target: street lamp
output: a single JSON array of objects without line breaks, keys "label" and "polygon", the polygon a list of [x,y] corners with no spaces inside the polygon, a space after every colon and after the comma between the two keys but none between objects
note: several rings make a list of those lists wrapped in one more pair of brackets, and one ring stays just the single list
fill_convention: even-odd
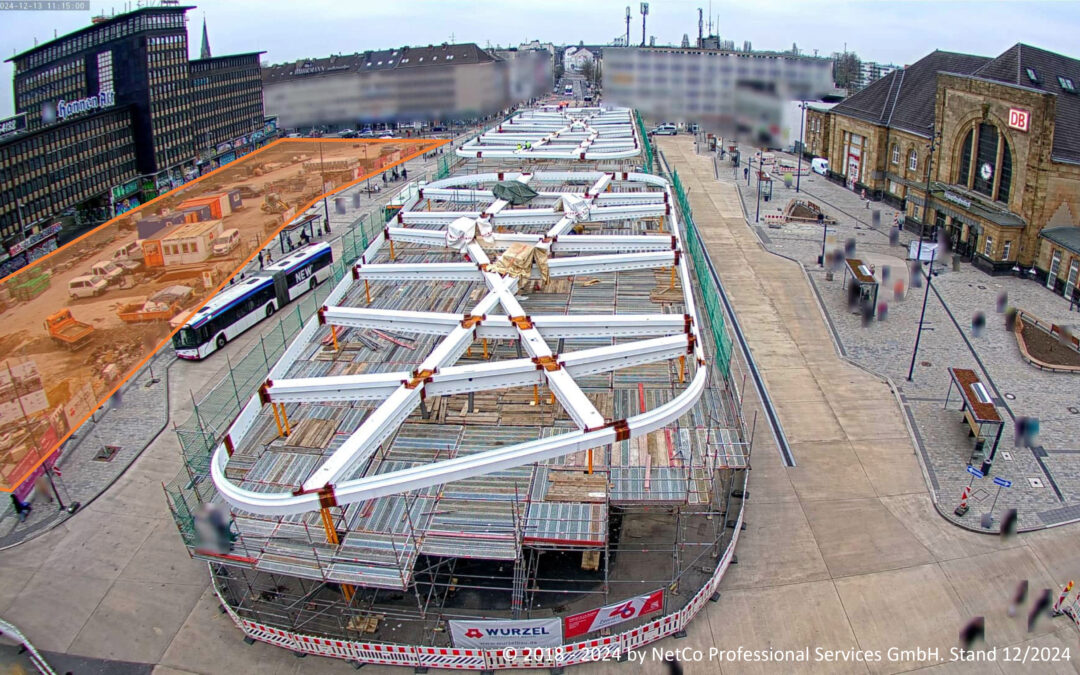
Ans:
[{"label": "street lamp", "polygon": [[[927,272],[927,282],[920,316],[919,323],[907,380],[912,382],[913,372],[922,333],[926,307],[932,281],[933,271],[933,265],[936,255],[936,246],[932,251],[930,266]],[[922,263],[921,258],[916,261],[919,267],[919,273],[923,272],[921,268]],[[920,250],[921,248],[921,239],[920,241]]]},{"label": "street lamp", "polygon": [[760,211],[761,195],[761,172],[762,174],[760,160],[759,165],[757,180],[757,197],[756,206],[755,223],[759,222]]},{"label": "street lamp", "polygon": [[932,123],[931,126],[931,138],[928,148],[928,153],[926,177],[924,199],[921,212],[920,223],[920,233],[919,242],[917,250],[917,260],[921,261],[921,251],[923,239],[925,235],[925,230],[926,222],[929,218],[930,198],[931,198],[930,189],[933,156],[937,140],[940,138],[940,133],[935,134]]},{"label": "street lamp", "polygon": [[801,158],[803,153],[804,141],[804,127],[806,112],[806,103],[804,100],[800,102],[800,133],[797,157],[796,188],[796,192],[800,193],[801,173]]}]

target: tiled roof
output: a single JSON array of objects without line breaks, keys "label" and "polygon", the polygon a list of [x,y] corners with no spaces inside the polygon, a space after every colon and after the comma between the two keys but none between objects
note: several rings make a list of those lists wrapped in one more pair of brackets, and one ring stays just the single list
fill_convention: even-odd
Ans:
[{"label": "tiled roof", "polygon": [[[1052,153],[1054,159],[1080,163],[1080,86],[1080,61],[1072,58],[1027,45],[1019,43],[974,72],[973,76],[1031,88],[1056,95],[1056,112]],[[1068,91],[1059,78],[1065,78],[1073,84],[1074,91]],[[1037,78],[1032,81],[1027,72],[1029,68]]]},{"label": "tiled roof", "polygon": [[989,62],[987,57],[936,50],[915,63],[895,71],[875,81],[857,93],[847,98],[832,109],[833,113],[893,127],[929,137],[934,115],[937,76],[939,72],[970,74]]},{"label": "tiled roof", "polygon": [[1045,238],[1066,248],[1075,253],[1080,253],[1080,227],[1076,227],[1064,226],[1065,227],[1046,228],[1040,231],[1040,236]]},{"label": "tiled roof", "polygon": [[327,73],[349,71],[358,73],[392,69],[480,63],[495,61],[494,57],[473,43],[416,47],[406,47],[311,59],[304,59],[289,63],[272,65],[264,68],[264,82],[270,83],[289,79],[322,75]]}]

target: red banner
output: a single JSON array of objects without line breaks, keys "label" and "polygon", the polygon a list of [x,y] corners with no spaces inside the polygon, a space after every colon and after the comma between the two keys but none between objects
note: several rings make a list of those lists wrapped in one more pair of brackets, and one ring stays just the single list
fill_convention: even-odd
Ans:
[{"label": "red banner", "polygon": [[596,631],[663,609],[663,588],[648,594],[634,597],[621,602],[564,618],[563,639],[570,638]]}]

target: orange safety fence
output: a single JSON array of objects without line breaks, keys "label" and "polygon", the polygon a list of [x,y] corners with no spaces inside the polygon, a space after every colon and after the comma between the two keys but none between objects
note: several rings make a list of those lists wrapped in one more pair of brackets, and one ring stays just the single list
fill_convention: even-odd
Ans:
[{"label": "orange safety fence", "polygon": [[[289,225],[318,201],[450,142],[430,139],[288,139],[280,139],[118,216],[0,280],[8,292],[0,294],[0,491],[26,493],[46,462],[56,462],[58,448],[159,350],[168,345],[185,318],[202,307]],[[238,242],[222,255],[214,255],[212,243],[223,231],[239,230]]]}]

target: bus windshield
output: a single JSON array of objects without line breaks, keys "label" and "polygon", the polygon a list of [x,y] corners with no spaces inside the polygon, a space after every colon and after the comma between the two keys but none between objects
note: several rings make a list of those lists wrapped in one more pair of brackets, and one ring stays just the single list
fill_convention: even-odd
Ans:
[{"label": "bus windshield", "polygon": [[179,332],[174,335],[172,339],[174,347],[179,348],[193,348],[198,347],[200,343],[198,337],[196,330],[188,326],[184,326]]}]

